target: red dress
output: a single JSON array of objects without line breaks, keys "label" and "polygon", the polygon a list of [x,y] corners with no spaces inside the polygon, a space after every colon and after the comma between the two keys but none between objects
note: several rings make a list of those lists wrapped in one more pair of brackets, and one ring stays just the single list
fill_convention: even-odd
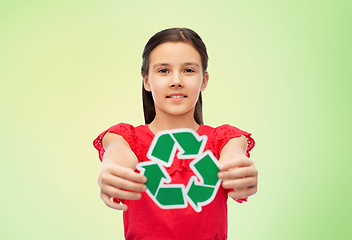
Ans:
[{"label": "red dress", "polygon": [[[228,224],[227,219],[227,189],[220,187],[213,201],[202,208],[202,211],[198,213],[189,205],[185,208],[181,209],[160,209],[146,193],[142,193],[142,198],[139,200],[125,200],[124,203],[128,205],[128,210],[123,213],[123,217],[125,234],[125,239],[136,239],[140,240],[145,239],[203,239],[227,239],[227,228]],[[93,142],[94,146],[98,151],[100,160],[102,161],[104,152],[102,141],[103,136],[108,132],[118,134],[122,136],[130,146],[140,162],[150,161],[147,157],[147,153],[154,136],[147,125],[142,125],[135,127],[129,124],[121,123],[111,127],[99,135]],[[249,133],[232,126],[226,124],[215,128],[205,125],[201,125],[197,131],[199,136],[206,135],[208,136],[207,142],[204,151],[209,150],[213,153],[216,159],[219,159],[222,148],[226,145],[229,140],[244,135],[247,139],[248,144],[247,148],[246,157],[250,156],[249,152],[254,146],[254,142]],[[175,157],[172,166],[166,169],[172,179],[171,184],[177,183],[186,185],[190,178],[194,174],[188,164],[194,159],[178,159]],[[246,199],[234,199],[240,202],[246,201]]]}]

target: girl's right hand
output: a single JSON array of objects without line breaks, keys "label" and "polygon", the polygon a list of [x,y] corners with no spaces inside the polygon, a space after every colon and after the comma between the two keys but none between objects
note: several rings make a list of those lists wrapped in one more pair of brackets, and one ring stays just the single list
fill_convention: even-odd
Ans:
[{"label": "girl's right hand", "polygon": [[122,202],[118,203],[114,202],[112,198],[116,198],[122,200],[126,199],[129,200],[139,200],[141,197],[141,192],[145,192],[147,188],[144,184],[147,180],[146,177],[135,172],[129,168],[123,167],[115,163],[107,163],[103,165],[98,180],[99,185],[101,190],[100,195],[101,198],[108,207],[118,210],[122,210],[126,211],[128,207],[124,204]]}]

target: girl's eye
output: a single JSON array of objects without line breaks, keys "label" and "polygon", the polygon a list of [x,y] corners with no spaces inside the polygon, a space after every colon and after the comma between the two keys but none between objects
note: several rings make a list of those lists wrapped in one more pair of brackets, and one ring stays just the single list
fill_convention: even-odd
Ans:
[{"label": "girl's eye", "polygon": [[161,73],[165,73],[163,74],[170,72],[166,69],[161,69],[157,72]]},{"label": "girl's eye", "polygon": [[196,72],[192,69],[185,69],[184,72],[189,73]]}]

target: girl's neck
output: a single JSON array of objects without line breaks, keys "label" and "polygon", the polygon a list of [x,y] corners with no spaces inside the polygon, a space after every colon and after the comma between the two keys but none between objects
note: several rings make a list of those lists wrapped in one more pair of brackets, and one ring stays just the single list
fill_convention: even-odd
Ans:
[{"label": "girl's neck", "polygon": [[157,114],[153,121],[149,124],[149,129],[155,134],[159,132],[160,131],[173,129],[180,128],[188,128],[192,129],[196,131],[198,130],[199,126],[194,119],[192,110],[191,112],[181,115],[163,115],[161,116]]}]

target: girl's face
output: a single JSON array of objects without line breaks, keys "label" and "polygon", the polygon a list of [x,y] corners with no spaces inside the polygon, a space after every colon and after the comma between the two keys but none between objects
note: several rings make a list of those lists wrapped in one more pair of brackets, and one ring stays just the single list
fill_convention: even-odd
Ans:
[{"label": "girl's face", "polygon": [[149,74],[143,78],[146,91],[151,91],[155,104],[156,116],[161,114],[176,115],[181,115],[192,111],[192,119],[195,105],[198,99],[199,92],[205,90],[209,77],[208,73],[203,73],[200,56],[196,49],[191,44],[180,42],[166,42],[158,46],[150,53],[149,60]]}]

